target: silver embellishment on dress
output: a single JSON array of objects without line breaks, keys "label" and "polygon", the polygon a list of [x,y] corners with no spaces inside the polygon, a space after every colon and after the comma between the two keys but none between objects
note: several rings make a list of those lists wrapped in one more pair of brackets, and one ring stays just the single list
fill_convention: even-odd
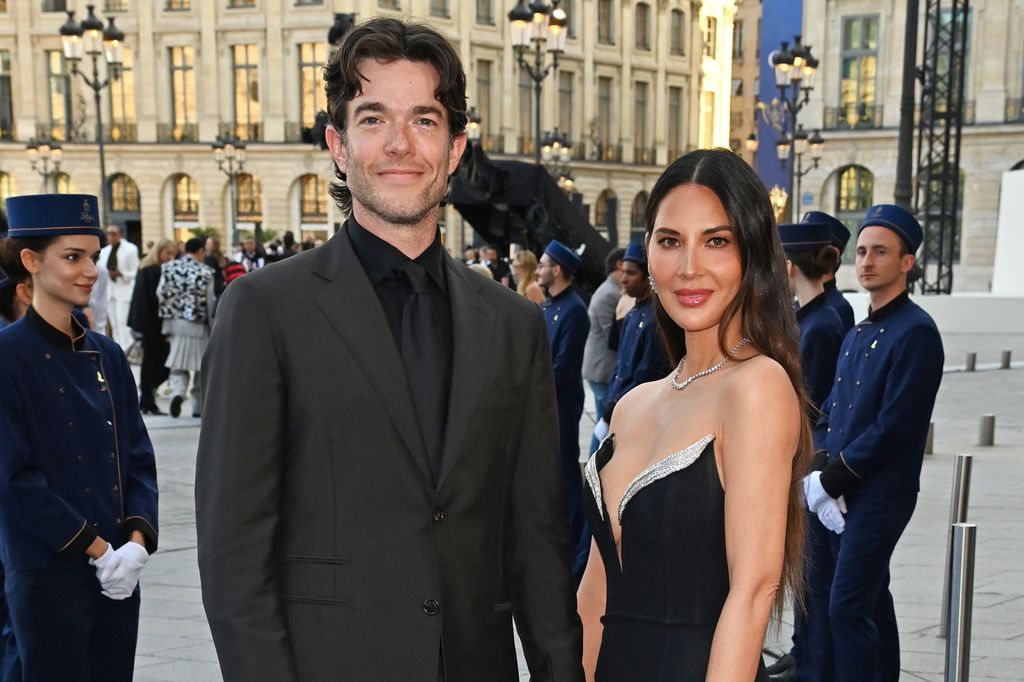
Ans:
[{"label": "silver embellishment on dress", "polygon": [[603,448],[606,441],[613,436],[610,433],[601,443],[597,450],[592,454],[585,467],[584,472],[585,477],[593,493],[600,518],[604,522],[604,504],[600,478],[597,468],[597,458],[596,454]]},{"label": "silver embellishment on dress", "polygon": [[[695,462],[710,442],[715,439],[715,434],[708,434],[692,445],[674,453],[653,464],[636,476],[626,489],[619,506],[618,513],[618,519],[621,526],[625,509],[630,500],[644,488],[656,481],[680,470],[687,468]],[[587,477],[593,487],[590,475],[590,463],[588,463]],[[593,472],[596,478],[596,466]],[[600,483],[598,479],[598,491],[600,488]]]}]

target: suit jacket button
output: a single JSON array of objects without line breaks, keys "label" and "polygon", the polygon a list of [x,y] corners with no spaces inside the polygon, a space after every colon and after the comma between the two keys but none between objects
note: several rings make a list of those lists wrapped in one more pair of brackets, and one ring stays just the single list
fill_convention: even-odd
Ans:
[{"label": "suit jacket button", "polygon": [[444,512],[440,510],[435,510],[432,517],[434,522],[439,523],[444,520],[446,516]]},{"label": "suit jacket button", "polygon": [[423,610],[425,614],[432,616],[437,614],[440,610],[440,606],[437,601],[432,599],[428,599],[423,602]]},{"label": "suit jacket button", "polygon": [[119,488],[119,486],[115,484],[112,487],[113,492],[118,492]]}]

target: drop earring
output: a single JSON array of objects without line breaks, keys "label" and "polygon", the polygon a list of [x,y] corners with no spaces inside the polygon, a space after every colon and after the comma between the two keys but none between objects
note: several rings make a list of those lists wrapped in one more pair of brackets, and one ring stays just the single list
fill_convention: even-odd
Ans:
[{"label": "drop earring", "polygon": [[658,291],[654,280],[652,275],[648,273],[648,279],[651,290],[656,294],[658,294]]}]

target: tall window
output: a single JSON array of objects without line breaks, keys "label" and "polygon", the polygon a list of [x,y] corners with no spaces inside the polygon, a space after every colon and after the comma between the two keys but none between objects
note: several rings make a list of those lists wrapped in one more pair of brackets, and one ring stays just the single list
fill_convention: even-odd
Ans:
[{"label": "tall window", "polygon": [[261,182],[248,173],[237,176],[236,181],[237,201],[236,205],[238,220],[242,222],[262,222],[262,215]]},{"label": "tall window", "polygon": [[400,4],[399,0],[378,0],[378,7],[383,9],[396,10],[400,10]]},{"label": "tall window", "polygon": [[683,137],[682,132],[683,128],[682,117],[683,112],[682,95],[682,87],[670,86],[668,90],[668,142],[669,162],[673,161],[683,153]]},{"label": "tall window", "polygon": [[228,0],[228,8],[237,8],[256,7],[256,0]]},{"label": "tall window", "polygon": [[650,7],[646,2],[641,2],[636,4],[634,18],[635,48],[641,50],[650,50]]},{"label": "tall window", "polygon": [[105,12],[123,12],[128,11],[128,0],[105,0],[103,10]]},{"label": "tall window", "polygon": [[876,98],[876,81],[878,46],[879,20],[877,15],[868,16],[847,17],[842,20],[840,95],[840,109],[839,118],[848,122],[853,127],[862,120],[874,121],[874,109]]},{"label": "tall window", "polygon": [[72,119],[71,85],[62,50],[46,50],[48,72],[50,128],[49,132],[51,139],[58,141],[66,141],[71,137]]},{"label": "tall window", "polygon": [[125,47],[123,51],[123,66],[121,75],[119,79],[110,81],[110,116],[111,124],[109,132],[110,139],[116,142],[135,141],[136,113],[134,85],[133,54],[130,48]]},{"label": "tall window", "polygon": [[495,25],[494,10],[494,0],[476,0],[476,22],[480,24],[491,25]]},{"label": "tall window", "polygon": [[[970,7],[964,16],[961,3],[961,11],[956,19],[956,29],[957,33],[954,39],[958,48],[960,31],[964,28],[966,22],[966,42],[963,57],[964,100],[970,100],[970,60],[972,48],[972,13]],[[952,8],[943,8],[940,14],[941,30],[948,32],[952,31],[953,15]],[[944,51],[938,56],[938,73],[940,78],[949,72],[948,53]]]},{"label": "tall window", "polygon": [[654,161],[649,147],[648,108],[648,97],[649,83],[637,80],[634,85],[634,119],[633,124],[634,132],[635,154],[634,158],[635,162],[648,164]]},{"label": "tall window", "polygon": [[317,112],[326,110],[326,96],[322,81],[322,69],[326,59],[326,45],[322,42],[299,44],[300,93],[301,103],[301,123],[303,127],[310,128],[314,126]]},{"label": "tall window", "polygon": [[13,140],[13,130],[14,126],[10,52],[6,50],[0,50],[0,139]]},{"label": "tall window", "polygon": [[126,174],[120,173],[110,178],[110,187],[111,207],[113,211],[126,212],[138,212],[140,209],[140,201],[138,188],[135,182]]},{"label": "tall window", "polygon": [[717,18],[713,17],[707,17],[705,29],[704,42],[704,55],[711,58],[717,58],[717,41],[718,33]]},{"label": "tall window", "polygon": [[[476,109],[482,120],[482,130],[483,134],[492,129],[491,103],[492,99],[492,82],[493,62],[489,60],[477,60],[476,71]],[[486,139],[486,134],[482,136]]]},{"label": "tall window", "polygon": [[674,9],[671,12],[670,52],[675,55],[682,55],[685,53],[686,33],[686,27],[685,14],[682,10]]},{"label": "tall window", "polygon": [[613,190],[609,189],[605,189],[599,195],[595,205],[595,227],[609,227],[609,218],[614,218],[609,210],[610,208],[614,207],[615,198],[616,196]]},{"label": "tall window", "polygon": [[190,176],[182,174],[175,179],[174,189],[173,212],[175,222],[194,222],[198,220],[199,197],[198,187],[195,181]]},{"label": "tall window", "polygon": [[67,4],[66,0],[43,0],[42,5],[42,11],[47,12],[63,12],[67,11]]},{"label": "tall window", "polygon": [[574,93],[574,72],[568,71],[559,71],[559,130],[570,139],[572,139],[572,129]]},{"label": "tall window", "polygon": [[196,103],[195,74],[193,66],[193,48],[189,46],[170,47],[171,67],[171,74],[173,139],[178,141],[196,139]]},{"label": "tall window", "polygon": [[170,11],[183,11],[191,9],[191,0],[166,0],[165,10]]},{"label": "tall window", "polygon": [[[835,211],[835,216],[850,229],[851,233],[855,233],[867,209],[873,205],[873,176],[871,172],[862,166],[849,166],[838,172]],[[844,262],[853,262],[855,253],[855,240],[852,240],[843,256]]]},{"label": "tall window", "polygon": [[742,60],[744,56],[744,26],[743,21],[734,21],[732,51],[732,58],[736,60]]},{"label": "tall window", "polygon": [[449,18],[450,14],[449,4],[448,0],[430,0],[429,12],[432,17]]},{"label": "tall window", "polygon": [[69,175],[63,172],[60,172],[55,176],[56,192],[60,194],[70,194],[75,193],[74,185]]},{"label": "tall window", "polygon": [[321,224],[327,222],[327,192],[325,183],[318,175],[309,174],[301,176],[301,223],[308,224]]},{"label": "tall window", "polygon": [[7,0],[0,0],[0,12],[2,12],[6,13],[7,11]]},{"label": "tall window", "polygon": [[6,205],[6,200],[15,195],[14,179],[9,173],[0,172],[0,205]]},{"label": "tall window", "polygon": [[261,110],[260,103],[258,46],[254,44],[232,45],[234,92],[234,112],[235,134],[240,140],[261,140]]},{"label": "tall window", "polygon": [[576,38],[574,27],[576,20],[573,9],[574,8],[574,4],[572,0],[561,0],[559,7],[566,13],[567,21],[567,33],[569,38]]},{"label": "tall window", "polygon": [[598,0],[597,5],[597,10],[598,14],[597,18],[598,24],[597,31],[599,43],[610,45],[614,43],[613,8],[613,0]]},{"label": "tall window", "polygon": [[646,207],[649,196],[646,191],[641,191],[635,196],[631,207],[630,220],[630,242],[643,240],[645,231],[646,217]]},{"label": "tall window", "polygon": [[602,155],[606,153],[611,144],[611,124],[614,113],[613,105],[612,78],[601,76],[598,79],[598,100],[597,104],[598,126],[598,139],[602,149]]},{"label": "tall window", "polygon": [[533,94],[533,81],[525,69],[519,69],[518,100],[518,128],[520,139],[520,153],[527,154],[533,152],[534,141],[532,136],[533,118],[532,98]]}]

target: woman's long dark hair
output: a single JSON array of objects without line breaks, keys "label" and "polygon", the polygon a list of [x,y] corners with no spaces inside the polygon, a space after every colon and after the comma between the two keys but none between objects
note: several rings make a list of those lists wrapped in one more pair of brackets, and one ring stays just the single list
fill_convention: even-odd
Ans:
[{"label": "woman's long dark hair", "polygon": [[[741,257],[742,277],[739,292],[726,309],[719,325],[718,342],[723,356],[728,354],[726,331],[737,316],[741,318],[741,336],[749,338],[752,346],[781,365],[787,373],[802,405],[806,402],[798,345],[798,329],[790,297],[785,258],[779,238],[770,199],[760,179],[742,159],[727,149],[701,149],[684,155],[667,167],[654,186],[646,206],[646,238],[650,239],[660,203],[670,191],[683,184],[701,185],[715,193],[728,216]],[[802,606],[803,568],[803,515],[802,478],[807,473],[813,450],[810,430],[805,411],[801,409],[800,435],[792,466],[782,583],[775,602],[775,613],[780,616],[788,592]],[[670,317],[655,296],[654,304],[657,320],[673,365],[686,354],[684,332]]]},{"label": "woman's long dark hair", "polygon": [[15,290],[17,284],[31,281],[31,275],[24,267],[21,260],[21,252],[26,249],[41,253],[51,244],[56,241],[56,237],[42,237],[13,239],[6,237],[0,240],[0,266],[14,284],[0,293],[0,316],[9,322],[13,322],[15,309],[14,302],[16,295]]}]

